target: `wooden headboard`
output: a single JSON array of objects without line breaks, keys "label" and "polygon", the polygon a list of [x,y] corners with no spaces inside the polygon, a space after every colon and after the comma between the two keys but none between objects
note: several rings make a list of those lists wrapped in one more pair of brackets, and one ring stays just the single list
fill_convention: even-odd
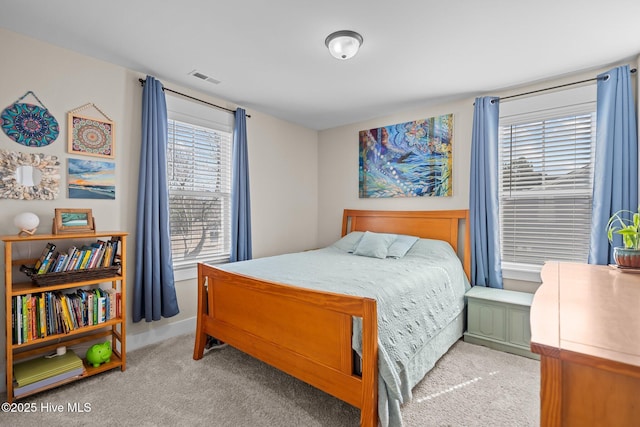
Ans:
[{"label": "wooden headboard", "polygon": [[418,211],[384,211],[362,210],[350,210],[346,209],[343,214],[342,231],[342,236],[354,231],[365,231],[412,235],[417,237],[441,240],[448,242],[453,248],[456,253],[458,253],[459,224],[462,219],[465,223],[465,230],[462,262],[465,273],[470,279],[471,260],[469,210]]}]

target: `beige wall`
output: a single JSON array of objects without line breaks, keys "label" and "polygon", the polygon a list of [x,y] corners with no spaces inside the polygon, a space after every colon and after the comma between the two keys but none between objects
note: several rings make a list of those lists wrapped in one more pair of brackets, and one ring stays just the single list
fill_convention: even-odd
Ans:
[{"label": "beige wall", "polygon": [[[460,102],[409,111],[404,113],[340,127],[319,132],[318,158],[319,166],[319,213],[318,232],[320,245],[325,245],[334,241],[340,236],[343,209],[417,210],[464,209],[468,207],[471,128],[473,116],[473,100],[465,100]],[[449,197],[420,197],[416,198],[360,199],[358,193],[359,180],[358,173],[358,132],[363,130],[446,114],[454,113],[453,170],[453,195]]]},{"label": "beige wall", "polygon": [[[470,155],[474,96],[463,100],[409,111],[319,132],[318,158],[319,168],[319,188],[318,233],[320,246],[330,243],[339,237],[343,209],[418,210],[457,209],[466,209],[469,205]],[[453,195],[449,197],[374,199],[360,199],[358,195],[358,131],[421,119],[449,113],[454,113],[453,182]],[[629,64],[632,68],[638,66],[638,58],[632,60],[607,65],[595,70],[569,75],[508,90],[493,91],[488,93],[479,93],[475,96],[484,96],[489,95],[502,97],[591,78],[618,65]],[[505,288],[521,291],[534,292],[539,283],[506,279]]]},{"label": "beige wall", "polygon": [[[143,74],[50,45],[0,28],[0,57],[4,58],[0,73],[0,109],[4,109],[30,90],[35,93],[60,124],[60,135],[51,145],[40,148],[30,148],[19,145],[0,132],[0,149],[54,155],[60,158],[61,187],[59,197],[52,201],[31,201],[0,199],[0,235],[18,233],[13,224],[14,215],[23,212],[34,212],[41,218],[38,233],[50,233],[54,208],[92,208],[98,230],[122,230],[130,232],[128,266],[134,267],[134,242],[140,137],[141,105],[141,87],[138,80]],[[317,132],[257,112],[246,110],[252,117],[247,119],[252,207],[253,251],[256,257],[316,247],[317,239]],[[66,193],[66,171],[68,157],[90,160],[101,160],[96,157],[70,155],[66,152],[67,140],[67,112],[88,103],[93,102],[115,121],[116,200],[68,199]],[[156,322],[128,324],[129,349],[163,338],[176,325],[192,327],[195,314],[196,292],[194,279],[176,284],[181,313],[177,316]],[[156,75],[168,87],[232,109],[235,105],[176,86]],[[133,267],[128,274],[128,301],[132,301]],[[0,304],[0,318],[4,318],[4,304]],[[4,349],[4,333],[0,339],[0,347]],[[35,103],[35,99],[28,97],[24,102]],[[31,249],[38,254],[41,247]],[[89,116],[94,111],[85,110]],[[127,307],[130,320],[131,309]],[[4,284],[3,274],[0,283]]]}]

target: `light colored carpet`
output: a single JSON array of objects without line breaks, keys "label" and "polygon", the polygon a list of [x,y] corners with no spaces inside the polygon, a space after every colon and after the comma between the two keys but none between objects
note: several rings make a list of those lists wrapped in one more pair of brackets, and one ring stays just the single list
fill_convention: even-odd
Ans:
[{"label": "light colored carpet", "polygon": [[[34,413],[0,413],[0,425],[23,426],[43,425],[52,426],[226,426],[338,427],[358,425],[360,411],[230,347],[209,351],[200,362],[192,359],[194,335],[184,335],[128,354],[128,363],[126,372],[112,371],[18,401],[36,408]],[[402,408],[405,426],[539,426],[539,362],[459,341],[414,390],[414,400]],[[68,411],[73,405],[90,410],[81,413]],[[57,405],[62,405],[63,412],[52,412]]]}]

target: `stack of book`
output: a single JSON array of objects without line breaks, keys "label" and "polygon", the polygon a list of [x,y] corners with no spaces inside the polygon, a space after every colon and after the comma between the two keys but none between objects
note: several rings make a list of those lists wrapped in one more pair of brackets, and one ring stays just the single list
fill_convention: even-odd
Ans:
[{"label": "stack of book", "polygon": [[118,252],[120,242],[119,238],[114,238],[109,241],[99,240],[92,244],[83,246],[79,248],[73,247],[66,251],[56,251],[56,244],[49,242],[43,250],[40,257],[36,262],[32,270],[32,274],[42,274],[91,269],[112,266],[116,261],[116,256]]},{"label": "stack of book", "polygon": [[96,288],[88,290],[78,289],[72,293],[64,293],[57,291],[12,296],[12,316],[13,344],[21,344],[51,335],[65,333],[83,327],[97,325],[122,316],[121,309],[121,293],[113,288]]},{"label": "stack of book", "polygon": [[40,357],[23,362],[14,365],[14,397],[19,397],[38,389],[61,382],[65,380],[83,375],[84,371],[84,367],[81,359],[71,350],[67,350],[64,355],[46,356]]}]

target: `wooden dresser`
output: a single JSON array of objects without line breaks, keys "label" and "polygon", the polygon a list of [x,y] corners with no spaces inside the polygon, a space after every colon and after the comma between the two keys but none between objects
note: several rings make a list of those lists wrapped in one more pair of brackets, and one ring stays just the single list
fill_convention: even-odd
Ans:
[{"label": "wooden dresser", "polygon": [[594,266],[585,264],[548,262],[542,269],[542,284],[534,296],[531,311],[531,350],[541,356],[541,426],[640,426],[640,274],[624,273],[607,266]]}]

